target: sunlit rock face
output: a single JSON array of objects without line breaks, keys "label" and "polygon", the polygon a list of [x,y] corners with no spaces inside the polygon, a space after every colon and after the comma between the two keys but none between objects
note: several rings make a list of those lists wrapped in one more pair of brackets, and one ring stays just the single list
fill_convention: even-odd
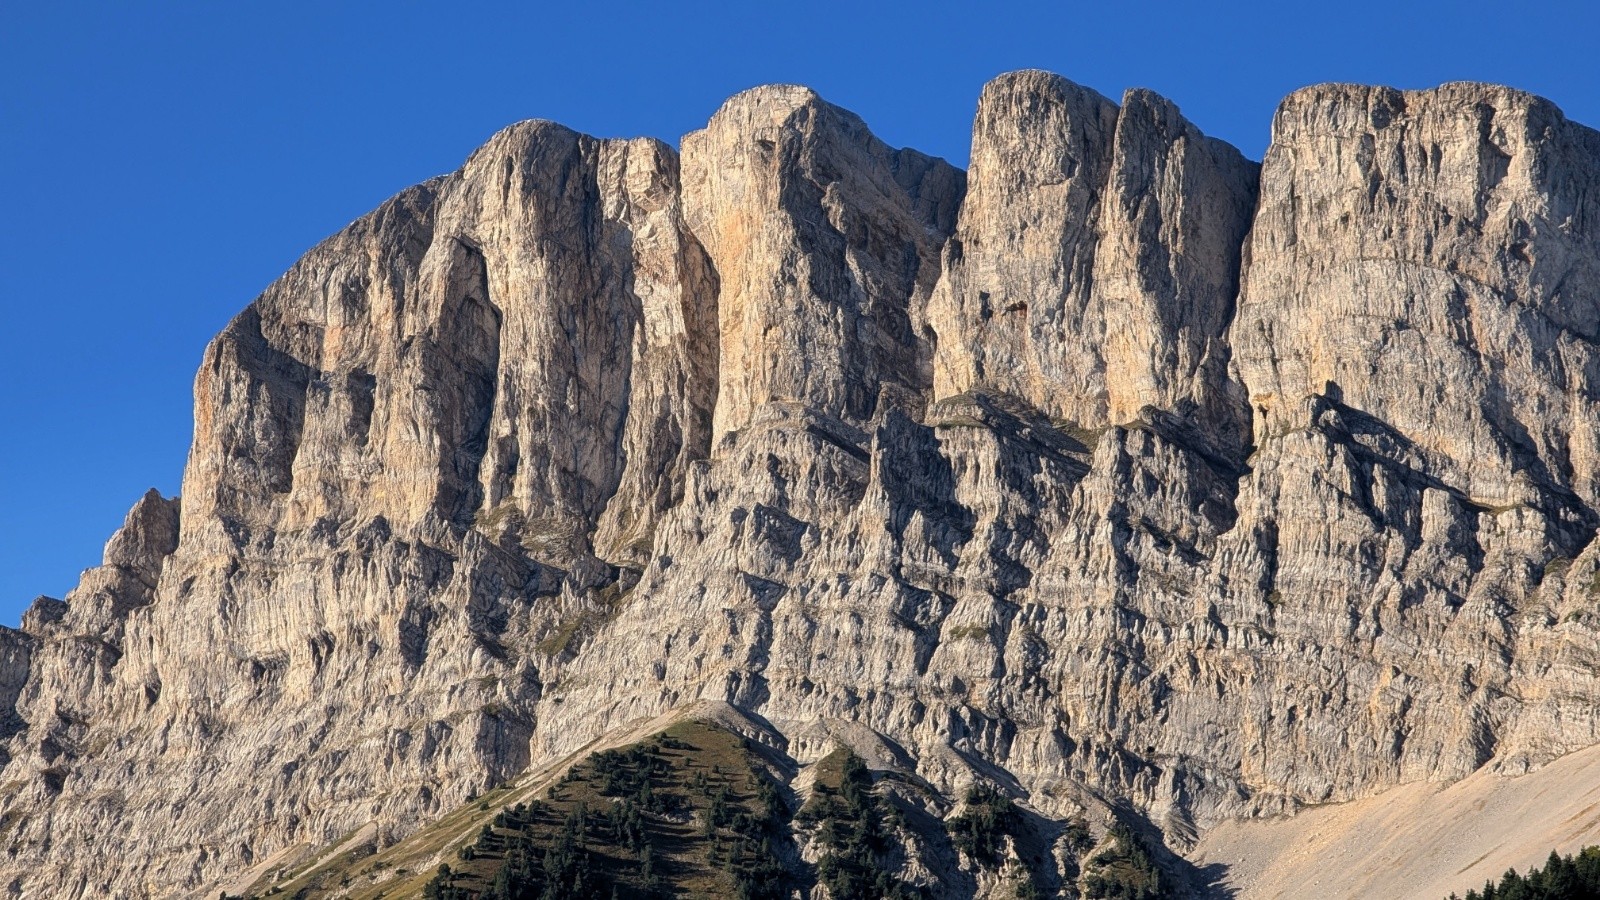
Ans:
[{"label": "sunlit rock face", "polygon": [[935,391],[941,397],[977,389],[1014,395],[1056,419],[1091,430],[1133,422],[1147,405],[1191,418],[1222,448],[1242,444],[1243,410],[1226,376],[1228,353],[1225,337],[1238,291],[1240,250],[1254,208],[1258,168],[1230,146],[1204,136],[1169,102],[1145,90],[1128,91],[1121,108],[1095,93],[1047,72],[1027,71],[1001,77],[984,89],[974,127],[969,193],[947,252],[945,273],[929,318],[935,343]]},{"label": "sunlit rock face", "polygon": [[1600,138],[1540,99],[1495,86],[1455,84],[1424,92],[1320,85],[1285,99],[1261,165],[1201,133],[1160,96],[1131,90],[1119,104],[1047,72],[998,77],[980,97],[969,172],[877,140],[860,119],[798,86],[764,86],[733,97],[677,151],[655,140],[596,140],[548,122],[521,122],[495,136],[456,172],[407,190],[311,251],[213,340],[196,381],[196,430],[180,500],[146,495],[66,602],[42,598],[0,643],[0,879],[11,897],[210,896],[243,872],[367,826],[389,843],[480,790],[640,721],[710,699],[770,725],[802,765],[845,743],[903,766],[946,797],[977,778],[996,782],[1046,820],[1131,814],[1181,852],[1216,822],[1367,796],[1399,783],[1528,770],[1600,740],[1597,436],[1600,432]]}]

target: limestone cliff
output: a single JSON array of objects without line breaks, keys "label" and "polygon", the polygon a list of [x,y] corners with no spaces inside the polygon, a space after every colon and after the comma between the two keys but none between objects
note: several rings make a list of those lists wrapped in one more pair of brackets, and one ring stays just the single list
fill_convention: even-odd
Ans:
[{"label": "limestone cliff", "polygon": [[[1131,90],[1119,105],[1054,75],[1025,71],[996,79],[979,99],[970,173],[877,140],[861,120],[797,86],[740,93],[683,144],[593,139],[545,121],[498,133],[458,171],[407,190],[311,251],[214,339],[196,381],[196,427],[180,501],[147,495],[65,603],[44,598],[0,642],[0,876],[10,897],[157,897],[206,891],[359,830],[384,847],[476,793],[675,710],[726,702],[802,766],[844,746],[948,799],[975,780],[999,785],[1062,842],[1064,822],[1127,820],[1182,853],[1215,824],[1487,771],[1521,773],[1600,741],[1600,452],[1600,137],[1533,96],[1465,83],[1415,93],[1351,86],[1308,87],[1283,101],[1261,166],[1195,129],[1163,98]],[[1040,884],[1074,895],[1061,853],[1039,853]],[[996,893],[995,882],[932,879],[949,896]]]}]

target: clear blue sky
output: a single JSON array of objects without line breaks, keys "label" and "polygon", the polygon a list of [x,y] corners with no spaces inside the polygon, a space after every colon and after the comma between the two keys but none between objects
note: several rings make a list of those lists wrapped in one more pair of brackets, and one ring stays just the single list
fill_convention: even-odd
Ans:
[{"label": "clear blue sky", "polygon": [[495,130],[520,118],[549,117],[594,134],[676,137],[701,125],[727,95],[760,82],[801,82],[862,115],[881,137],[965,164],[971,115],[980,85],[999,72],[1026,67],[1049,68],[1116,98],[1126,86],[1149,87],[1175,100],[1198,125],[1259,159],[1277,100],[1298,86],[1348,80],[1421,88],[1449,80],[1496,80],[1551,97],[1574,119],[1600,126],[1600,15],[1581,2],[1420,4],[1403,2],[1121,3],[570,3],[86,3],[0,1],[0,309],[0,622],[14,623],[33,595],[64,595],[144,489],[176,494],[191,427],[190,381],[207,339],[308,247],[408,184],[450,170]]}]

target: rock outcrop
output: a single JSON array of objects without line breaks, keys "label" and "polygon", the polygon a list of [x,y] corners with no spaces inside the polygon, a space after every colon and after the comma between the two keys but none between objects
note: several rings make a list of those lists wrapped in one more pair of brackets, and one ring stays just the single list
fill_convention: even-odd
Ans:
[{"label": "rock outcrop", "polygon": [[1255,202],[1257,167],[1230,146],[1206,137],[1181,117],[1173,104],[1146,90],[1128,91],[1120,109],[1098,94],[1049,73],[1028,71],[1000,77],[984,89],[974,127],[969,194],[946,256],[945,275],[929,317],[935,343],[935,389],[941,397],[978,388],[1017,396],[1055,419],[1089,430],[1133,422],[1146,406],[1190,415],[1224,445],[1236,445],[1243,422],[1237,400],[1227,393],[1225,337],[1238,291],[1240,249]]},{"label": "rock outcrop", "polygon": [[874,137],[859,118],[827,103],[803,86],[771,86],[750,90],[727,101],[704,130],[684,137],[684,208],[691,230],[703,239],[720,279],[717,306],[721,343],[715,436],[719,438],[748,426],[763,406],[780,400],[857,423],[868,421],[879,408],[880,393],[914,399],[927,390],[928,375],[913,325],[939,275],[939,251],[953,226],[965,182],[960,170],[911,150],[893,150]]},{"label": "rock outcrop", "polygon": [[[1322,85],[1287,98],[1260,168],[1144,90],[1113,102],[1051,74],[1003,75],[982,92],[969,171],[878,141],[858,118],[795,86],[740,93],[676,151],[654,140],[596,140],[544,121],[506,128],[454,173],[407,190],[313,250],[217,336],[196,379],[196,428],[181,500],[146,495],[66,602],[43,598],[0,642],[0,877],[11,897],[155,897],[206,891],[356,831],[387,846],[479,791],[677,709],[731,703],[804,766],[844,745],[921,786],[936,818],[975,780],[1016,796],[1050,841],[1069,841],[1065,822],[1123,820],[1181,853],[1216,823],[1374,795],[1400,784],[1527,771],[1600,741],[1600,455],[1600,137],[1532,96],[1481,84],[1414,92]],[[1032,860],[1041,883],[1073,890],[1061,844]],[[997,893],[999,881],[967,878],[949,896]]]}]

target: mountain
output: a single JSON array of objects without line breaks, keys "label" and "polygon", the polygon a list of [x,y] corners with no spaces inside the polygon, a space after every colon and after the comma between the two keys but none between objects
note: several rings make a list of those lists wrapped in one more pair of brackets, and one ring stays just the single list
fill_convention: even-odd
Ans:
[{"label": "mountain", "polygon": [[[739,93],[682,144],[592,138],[543,120],[505,128],[452,173],[408,189],[310,251],[210,343],[195,383],[195,435],[179,498],[145,495],[66,601],[42,597],[0,641],[0,880],[8,897],[402,896],[485,890],[516,855],[585,866],[622,892],[648,889],[639,842],[660,848],[659,886],[726,894],[758,834],[792,890],[843,900],[858,869],[929,897],[1267,895],[1288,880],[1264,839],[1412,787],[1518,776],[1584,785],[1564,757],[1600,743],[1600,136],[1541,99],[1496,85],[1452,84],[1423,92],[1324,84],[1287,97],[1260,165],[1197,130],[1164,98],[1135,89],[1118,104],[1057,76],[1031,71],[1000,76],[981,93],[969,171],[877,139],[860,119],[798,86]],[[1575,834],[1552,809],[1524,811],[1529,865]],[[1412,884],[1402,851],[1328,897]],[[1417,813],[1492,816],[1501,806],[1446,801]],[[646,782],[673,801],[637,800],[637,828],[618,809]],[[1456,891],[1483,883],[1469,837]]]}]

